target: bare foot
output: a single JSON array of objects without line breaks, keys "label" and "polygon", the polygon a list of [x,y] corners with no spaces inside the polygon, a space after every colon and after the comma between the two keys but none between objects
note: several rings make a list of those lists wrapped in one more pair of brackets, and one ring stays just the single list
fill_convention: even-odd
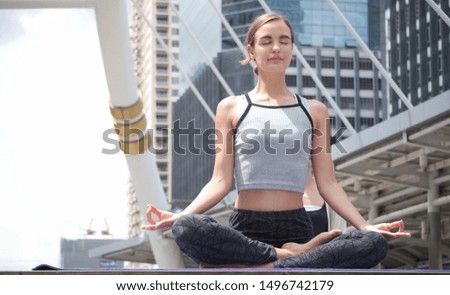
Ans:
[{"label": "bare foot", "polygon": [[342,231],[336,229],[327,232],[323,232],[319,234],[311,240],[304,244],[300,244],[292,242],[285,243],[281,248],[284,252],[280,253],[282,257],[277,258],[281,258],[299,255],[310,251],[319,246],[328,242],[334,238],[342,234]]}]

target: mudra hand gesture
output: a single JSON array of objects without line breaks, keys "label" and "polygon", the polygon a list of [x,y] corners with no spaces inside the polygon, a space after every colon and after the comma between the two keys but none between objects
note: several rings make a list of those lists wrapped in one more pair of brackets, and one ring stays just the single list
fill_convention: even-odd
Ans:
[{"label": "mudra hand gesture", "polygon": [[[171,228],[171,227],[176,220],[182,215],[180,214],[179,214],[167,211],[163,211],[152,205],[148,205],[146,215],[147,219],[150,224],[141,226],[142,231],[143,230],[158,230],[162,231]],[[158,219],[159,220],[155,220],[153,217],[154,214]]]},{"label": "mudra hand gesture", "polygon": [[410,237],[411,235],[410,233],[404,232],[404,224],[403,220],[399,220],[391,223],[382,223],[374,225],[368,225],[364,227],[365,230],[377,232],[383,235],[384,237],[389,239],[405,237]]}]

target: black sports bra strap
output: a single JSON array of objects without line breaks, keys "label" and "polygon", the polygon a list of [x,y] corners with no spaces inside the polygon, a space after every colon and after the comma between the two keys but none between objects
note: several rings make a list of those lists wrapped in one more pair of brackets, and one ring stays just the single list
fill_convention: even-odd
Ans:
[{"label": "black sports bra strap", "polygon": [[252,103],[249,97],[248,93],[246,94],[245,95],[246,99],[248,103],[245,110],[239,119],[234,130],[234,133],[236,133],[237,129],[250,110],[250,108],[252,105]]},{"label": "black sports bra strap", "polygon": [[250,98],[248,92],[247,94],[246,92],[245,97],[249,105],[252,105],[252,102]]},{"label": "black sports bra strap", "polygon": [[302,105],[300,97],[296,92],[295,95],[295,96],[299,105]]},{"label": "black sports bra strap", "polygon": [[305,107],[302,103],[299,95],[297,94],[295,94],[299,104],[303,111],[307,117],[310,123],[312,128],[314,128],[313,120],[312,119],[311,114],[307,111]]}]

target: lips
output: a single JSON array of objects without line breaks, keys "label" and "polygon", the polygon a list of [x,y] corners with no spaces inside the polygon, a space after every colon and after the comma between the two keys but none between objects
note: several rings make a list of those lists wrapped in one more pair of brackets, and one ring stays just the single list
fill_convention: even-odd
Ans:
[{"label": "lips", "polygon": [[278,56],[274,56],[274,57],[269,58],[269,61],[281,61],[284,59]]}]

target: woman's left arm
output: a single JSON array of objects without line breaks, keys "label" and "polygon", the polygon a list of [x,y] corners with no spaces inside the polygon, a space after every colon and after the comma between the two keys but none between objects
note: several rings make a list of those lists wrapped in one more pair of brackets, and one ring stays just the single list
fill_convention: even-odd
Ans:
[{"label": "woman's left arm", "polygon": [[[356,228],[362,230],[368,230],[380,232],[387,238],[407,237],[411,234],[403,232],[404,228],[403,221],[396,221],[392,223],[386,223],[375,225],[370,225],[361,215],[351,202],[346,193],[337,181],[335,174],[333,161],[331,155],[330,138],[330,120],[327,107],[322,103],[316,100],[309,100],[314,127],[311,156],[314,174],[319,192],[332,209]],[[397,230],[396,232],[391,232]]]}]

